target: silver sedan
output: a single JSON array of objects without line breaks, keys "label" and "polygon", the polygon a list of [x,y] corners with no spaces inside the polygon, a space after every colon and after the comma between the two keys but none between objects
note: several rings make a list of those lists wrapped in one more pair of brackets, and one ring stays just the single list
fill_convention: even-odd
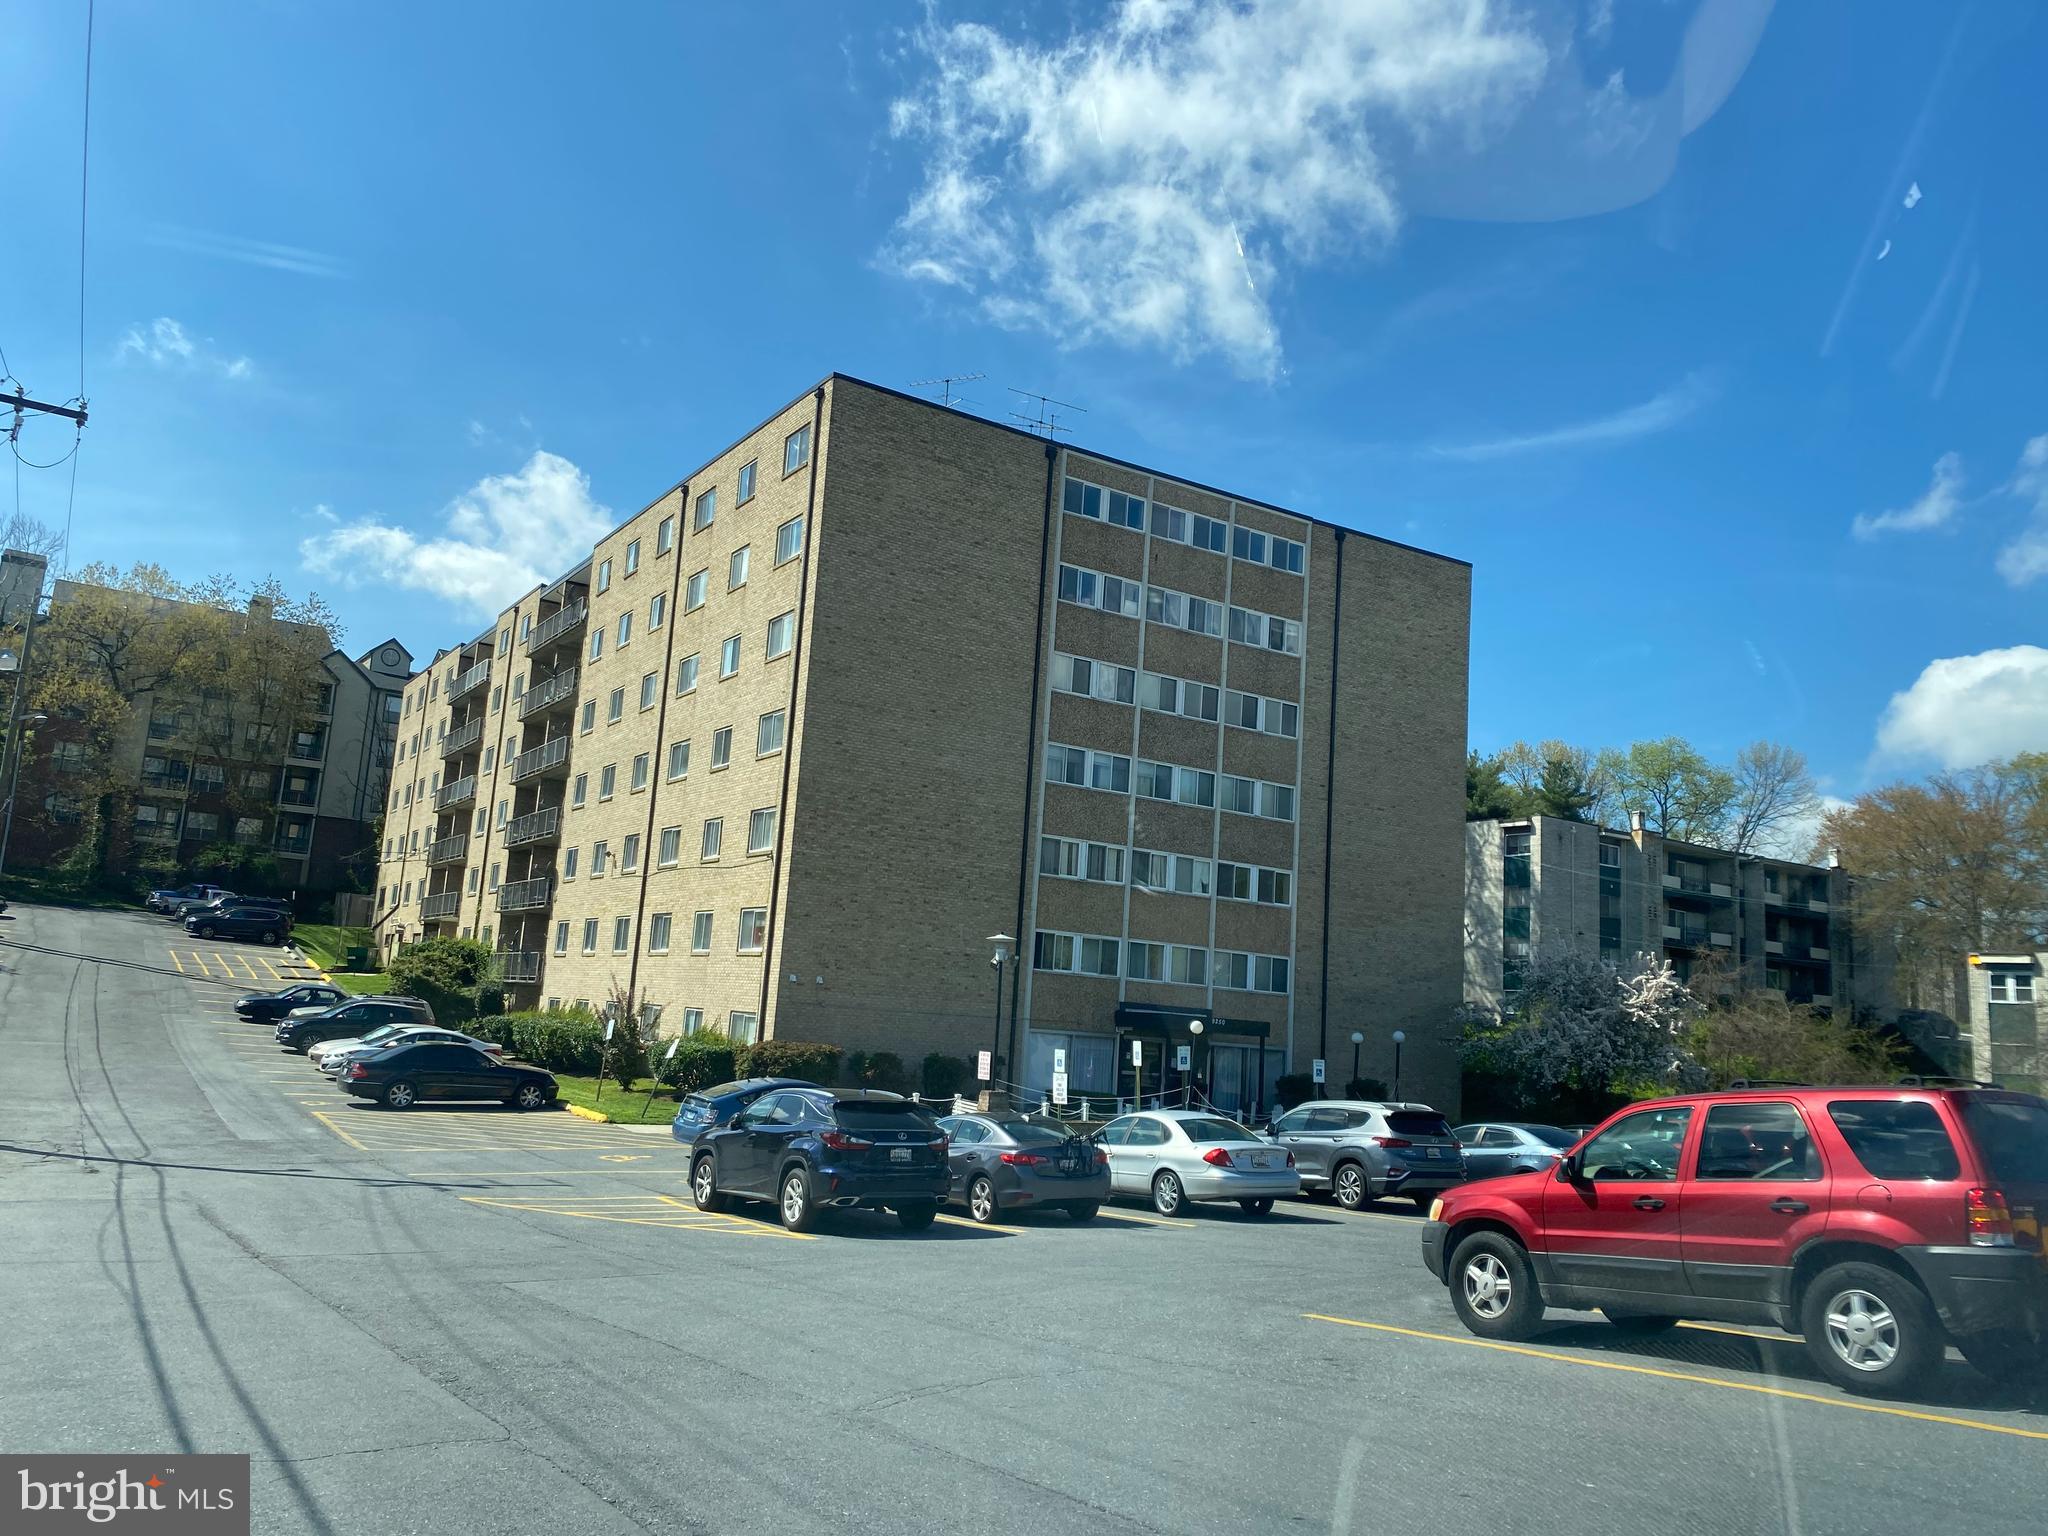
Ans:
[{"label": "silver sedan", "polygon": [[1292,1154],[1265,1141],[1238,1123],[1204,1111],[1160,1110],[1127,1114],[1104,1125],[1092,1138],[1108,1152],[1113,1193],[1146,1197],[1161,1215],[1175,1215],[1186,1201],[1237,1201],[1248,1215],[1266,1215],[1277,1198],[1298,1195],[1301,1185]]},{"label": "silver sedan", "polygon": [[1535,1123],[1487,1122],[1459,1126],[1452,1133],[1460,1144],[1469,1177],[1475,1180],[1551,1168],[1579,1138],[1577,1134],[1551,1125]]}]

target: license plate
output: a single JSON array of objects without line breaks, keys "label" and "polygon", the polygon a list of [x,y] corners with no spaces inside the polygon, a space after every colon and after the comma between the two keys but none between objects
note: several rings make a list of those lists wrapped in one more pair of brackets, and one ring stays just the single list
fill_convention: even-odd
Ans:
[{"label": "license plate", "polygon": [[1270,1168],[1272,1164],[1270,1154],[1254,1153],[1251,1159],[1252,1166],[1259,1169]]},{"label": "license plate", "polygon": [[1430,1147],[1426,1149],[1426,1157],[1433,1159],[1437,1159],[1443,1156],[1442,1149],[1435,1147]]},{"label": "license plate", "polygon": [[890,1161],[905,1163],[912,1161],[913,1149],[909,1147],[892,1147],[890,1151]]}]

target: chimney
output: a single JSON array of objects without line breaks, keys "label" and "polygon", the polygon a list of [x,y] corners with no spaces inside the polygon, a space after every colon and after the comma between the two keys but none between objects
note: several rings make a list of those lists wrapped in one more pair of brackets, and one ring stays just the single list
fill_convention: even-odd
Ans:
[{"label": "chimney", "polygon": [[249,615],[253,618],[268,620],[273,616],[273,603],[270,597],[262,595],[254,595],[249,598],[247,608]]},{"label": "chimney", "polygon": [[1643,812],[1637,810],[1630,813],[1630,831],[1639,841],[1645,830],[1645,818]]}]

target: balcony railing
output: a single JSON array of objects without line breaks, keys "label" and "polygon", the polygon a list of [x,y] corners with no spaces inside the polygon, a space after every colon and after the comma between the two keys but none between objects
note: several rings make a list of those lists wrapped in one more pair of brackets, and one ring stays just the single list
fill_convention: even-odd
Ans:
[{"label": "balcony railing", "polygon": [[435,795],[435,806],[437,811],[444,811],[461,807],[474,802],[476,791],[476,776],[470,775],[443,786]]},{"label": "balcony railing", "polygon": [[542,957],[538,951],[500,951],[497,956],[502,978],[506,983],[537,983],[540,978]]},{"label": "balcony railing", "polygon": [[492,659],[487,657],[476,663],[457,677],[444,696],[451,703],[473,691],[489,680]]},{"label": "balcony railing", "polygon": [[426,862],[429,867],[461,862],[465,858],[469,839],[467,833],[458,833],[433,841],[428,847]]},{"label": "balcony railing", "polygon": [[424,896],[419,907],[422,921],[429,922],[453,919],[458,914],[461,896],[459,891],[453,890]]},{"label": "balcony railing", "polygon": [[497,908],[502,913],[538,910],[546,908],[551,902],[552,882],[547,876],[506,883],[499,888]]},{"label": "balcony railing", "polygon": [[511,764],[510,781],[516,784],[565,767],[569,755],[570,738],[565,735],[548,740],[518,755]]},{"label": "balcony railing", "polygon": [[535,626],[525,641],[525,652],[529,657],[556,640],[580,627],[587,617],[587,602],[580,598],[568,604]]},{"label": "balcony railing", "polygon": [[477,746],[482,740],[484,720],[480,717],[466,725],[450,732],[440,745],[440,753],[445,758],[456,756]]},{"label": "balcony railing", "polygon": [[519,719],[524,720],[550,707],[574,700],[577,680],[577,668],[568,667],[529,687],[519,706]]},{"label": "balcony railing", "polygon": [[1695,876],[1666,873],[1662,878],[1663,887],[1668,891],[1676,891],[1689,896],[1712,899],[1732,899],[1733,891],[1730,885]]},{"label": "balcony railing", "polygon": [[502,844],[506,849],[552,842],[560,835],[561,806],[551,806],[521,815],[510,820],[503,832]]}]

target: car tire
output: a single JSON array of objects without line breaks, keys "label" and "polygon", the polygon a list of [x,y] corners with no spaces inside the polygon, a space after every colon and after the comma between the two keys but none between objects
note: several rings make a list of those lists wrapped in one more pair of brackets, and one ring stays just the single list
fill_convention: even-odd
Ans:
[{"label": "car tire", "polygon": [[1273,1197],[1258,1197],[1238,1200],[1238,1204],[1245,1215],[1253,1217],[1264,1217],[1271,1213],[1275,1203]]},{"label": "car tire", "polygon": [[1170,1217],[1176,1215],[1185,1201],[1184,1187],[1178,1175],[1169,1170],[1163,1170],[1154,1176],[1151,1186],[1151,1199],[1154,1210],[1161,1215]]},{"label": "car tire", "polygon": [[1100,1210],[1099,1201],[1070,1202],[1065,1208],[1068,1215],[1077,1221],[1084,1222],[1093,1220]]},{"label": "car tire", "polygon": [[1802,1333],[1815,1364],[1830,1381],[1848,1391],[1874,1395],[1891,1395],[1911,1390],[1941,1360],[1945,1339],[1930,1302],[1916,1284],[1891,1269],[1872,1263],[1853,1261],[1828,1267],[1808,1285],[1800,1305]]},{"label": "car tire", "polygon": [[277,946],[280,941],[278,934],[273,930],[265,929],[260,936],[260,941],[267,946]]},{"label": "car tire", "polygon": [[1488,1339],[1519,1340],[1531,1336],[1543,1319],[1543,1303],[1533,1270],[1520,1243],[1500,1232],[1480,1231],[1460,1241],[1452,1257],[1449,1274],[1452,1305],[1460,1321],[1474,1334]]},{"label": "car tire", "polygon": [[715,1214],[725,1211],[727,1204],[726,1197],[717,1191],[715,1179],[715,1165],[713,1157],[707,1153],[699,1157],[693,1165],[691,1175],[691,1189],[693,1201],[697,1209],[703,1212]]},{"label": "car tire", "polygon": [[994,1221],[1001,1212],[992,1181],[985,1175],[976,1175],[970,1182],[967,1190],[966,1201],[969,1216],[976,1222],[985,1224]]},{"label": "car tire", "polygon": [[932,1226],[937,1216],[937,1202],[916,1202],[895,1207],[895,1213],[902,1228],[908,1231],[923,1231]]},{"label": "car tire", "polygon": [[815,1223],[816,1210],[812,1200],[808,1175],[805,1169],[799,1167],[788,1170],[779,1186],[778,1210],[782,1224],[790,1232],[805,1232]]},{"label": "car tire", "polygon": [[534,1111],[544,1108],[552,1100],[544,1087],[537,1083],[526,1083],[519,1086],[514,1092],[509,1101],[514,1108],[521,1111]]},{"label": "car tire", "polygon": [[1612,1326],[1624,1335],[1639,1337],[1661,1334],[1674,1328],[1679,1320],[1674,1316],[1635,1313],[1603,1307],[1603,1312]]},{"label": "car tire", "polygon": [[400,1079],[386,1086],[381,1097],[381,1101],[385,1107],[395,1110],[404,1110],[412,1108],[417,1103],[417,1091],[415,1085],[404,1079]]},{"label": "car tire", "polygon": [[215,935],[215,930],[211,924],[202,924],[196,930],[197,936],[207,939],[212,939]]},{"label": "car tire", "polygon": [[1353,1161],[1339,1163],[1331,1172],[1331,1193],[1337,1204],[1345,1210],[1357,1211],[1371,1200],[1369,1181],[1361,1164]]}]

